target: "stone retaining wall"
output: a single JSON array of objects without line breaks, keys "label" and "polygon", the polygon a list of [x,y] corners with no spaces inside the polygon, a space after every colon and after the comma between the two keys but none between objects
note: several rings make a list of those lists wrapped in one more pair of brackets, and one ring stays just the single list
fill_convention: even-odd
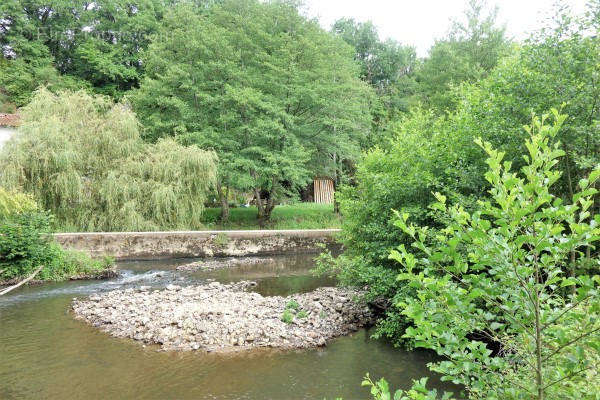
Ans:
[{"label": "stone retaining wall", "polygon": [[163,232],[126,232],[104,233],[65,233],[55,234],[55,239],[65,248],[85,251],[96,257],[106,255],[114,256],[118,260],[138,260],[164,258],[191,257],[213,257],[286,254],[316,252],[320,251],[317,245],[321,243],[330,246],[335,245],[335,237],[339,229],[325,229],[323,230],[262,230],[240,231],[185,231]]}]

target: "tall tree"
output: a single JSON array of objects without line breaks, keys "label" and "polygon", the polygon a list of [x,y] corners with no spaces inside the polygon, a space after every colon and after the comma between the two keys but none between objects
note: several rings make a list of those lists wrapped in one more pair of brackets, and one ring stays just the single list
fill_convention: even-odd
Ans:
[{"label": "tall tree", "polygon": [[[118,100],[126,90],[137,87],[145,66],[141,62],[141,52],[147,48],[152,34],[156,33],[165,10],[181,0],[103,0],[93,1],[67,0],[7,0],[0,2],[0,44],[3,54],[0,70],[0,90],[19,106],[27,103],[34,89],[43,83],[56,91],[63,87],[88,87],[99,93],[106,94]],[[188,2],[197,12],[204,12],[220,0],[195,0]]]},{"label": "tall tree", "polygon": [[405,46],[395,41],[389,39],[385,41],[380,40],[377,29],[372,22],[358,22],[350,18],[343,18],[336,21],[331,30],[337,34],[347,43],[353,46],[355,50],[355,57],[361,67],[361,77],[378,90],[383,91],[398,82],[413,71],[416,61],[416,53],[413,46]]},{"label": "tall tree", "polygon": [[83,231],[132,231],[170,229],[198,229],[202,226],[201,215],[216,174],[216,157],[214,153],[205,151],[193,146],[185,147],[168,138],[149,145],[141,139],[137,118],[127,106],[113,103],[103,95],[92,96],[84,92],[61,92],[57,96],[43,89],[37,91],[32,101],[22,109],[23,123],[13,138],[4,145],[0,154],[0,185],[31,194],[41,207],[52,212],[60,229]]},{"label": "tall tree", "polygon": [[331,30],[355,49],[355,57],[361,68],[361,78],[375,89],[377,96],[372,99],[370,107],[373,121],[373,125],[371,133],[364,144],[365,149],[384,142],[386,128],[389,121],[395,119],[400,112],[406,112],[413,105],[416,85],[413,75],[418,63],[415,47],[405,45],[389,39],[384,41],[380,39],[376,27],[370,22],[361,23],[349,18],[343,18],[336,21]]},{"label": "tall tree", "polygon": [[436,41],[430,50],[429,57],[425,59],[417,74],[421,99],[425,104],[440,112],[452,110],[456,107],[458,100],[455,92],[449,89],[464,82],[473,83],[485,77],[497,64],[500,59],[509,49],[510,44],[505,35],[505,29],[496,25],[497,13],[496,8],[486,13],[486,5],[485,0],[470,0],[469,7],[466,11],[464,21],[455,20],[448,36],[444,39]]},{"label": "tall tree", "polygon": [[176,136],[185,144],[197,144],[206,149],[214,149],[219,155],[219,195],[222,205],[222,219],[228,217],[227,188],[253,192],[257,202],[259,222],[263,223],[269,219],[272,210],[282,198],[295,192],[315,175],[328,172],[341,160],[357,157],[358,144],[369,124],[368,104],[369,90],[359,79],[351,48],[300,15],[294,4],[283,2],[262,3],[254,0],[230,0],[215,8],[206,16],[197,15],[187,4],[178,6],[165,18],[164,29],[150,47],[145,60],[147,76],[140,89],[130,97],[144,125],[147,139],[154,140],[163,136]]}]

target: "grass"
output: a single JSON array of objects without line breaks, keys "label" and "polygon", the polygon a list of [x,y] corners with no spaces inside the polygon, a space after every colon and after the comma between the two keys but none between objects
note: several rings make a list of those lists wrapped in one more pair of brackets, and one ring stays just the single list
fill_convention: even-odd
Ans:
[{"label": "grass", "polygon": [[[99,259],[93,259],[84,252],[72,250],[63,250],[57,243],[50,243],[50,251],[54,251],[54,255],[49,262],[42,264],[44,267],[35,277],[34,282],[63,281],[77,279],[95,279],[108,278],[114,276],[115,272],[114,267],[114,260],[110,257],[106,257]],[[15,275],[7,265],[0,264],[0,286],[14,284],[28,276],[39,265],[36,265],[29,270],[24,271],[20,274]]]},{"label": "grass", "polygon": [[286,305],[286,309],[289,309],[298,310],[300,306],[298,302],[296,301],[292,299],[293,300],[288,301],[288,302]]},{"label": "grass", "polygon": [[[306,203],[298,203],[291,205],[284,205],[276,206],[272,213],[271,221],[267,223],[264,229],[314,229],[337,228],[341,227],[341,217],[333,212],[333,205],[328,204]],[[242,230],[259,229],[257,218],[257,210],[255,206],[246,208],[240,207],[230,209],[229,223],[223,224],[219,221],[220,215],[220,208],[206,208],[202,218],[207,229],[222,230]]]},{"label": "grass", "polygon": [[287,324],[289,324],[293,322],[294,316],[290,311],[286,309],[283,313],[280,320]]}]

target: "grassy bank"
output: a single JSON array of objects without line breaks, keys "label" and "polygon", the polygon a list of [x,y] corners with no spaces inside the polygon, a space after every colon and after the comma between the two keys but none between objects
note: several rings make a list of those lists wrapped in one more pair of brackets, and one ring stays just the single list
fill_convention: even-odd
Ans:
[{"label": "grassy bank", "polygon": [[[52,243],[51,247],[54,251],[53,257],[43,264],[43,268],[35,276],[31,283],[67,281],[68,280],[91,279],[101,279],[114,276],[115,272],[113,259],[109,257],[98,259],[92,259],[84,252],[69,250],[63,250],[58,244]],[[37,267],[21,268],[16,268],[19,263],[2,262],[0,265],[0,286],[12,285],[20,281],[30,275]]]},{"label": "grassy bank", "polygon": [[[263,229],[314,229],[337,228],[341,227],[341,217],[333,212],[333,205],[310,203],[298,203],[291,205],[281,205],[274,208],[272,215],[271,220]],[[259,229],[257,218],[257,210],[255,206],[246,208],[232,208],[230,211],[230,219],[228,223],[223,224],[219,221],[220,215],[220,208],[207,208],[204,213],[203,220],[207,229],[224,230],[242,230]]]}]

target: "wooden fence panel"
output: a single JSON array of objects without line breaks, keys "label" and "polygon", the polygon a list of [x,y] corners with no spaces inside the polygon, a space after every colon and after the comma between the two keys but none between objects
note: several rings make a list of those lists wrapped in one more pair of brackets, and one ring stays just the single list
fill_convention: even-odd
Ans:
[{"label": "wooden fence panel", "polygon": [[333,204],[334,200],[334,190],[333,181],[329,179],[314,179],[314,202],[324,204]]}]

